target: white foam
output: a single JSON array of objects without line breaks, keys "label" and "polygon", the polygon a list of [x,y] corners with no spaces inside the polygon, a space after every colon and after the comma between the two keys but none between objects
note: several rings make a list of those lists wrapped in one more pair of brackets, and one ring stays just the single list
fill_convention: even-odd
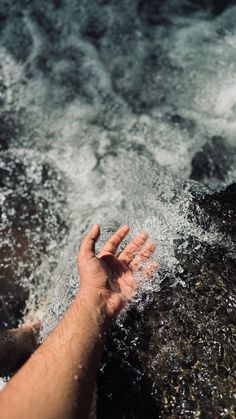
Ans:
[{"label": "white foam", "polygon": [[[84,94],[79,93],[70,101],[64,99],[66,84],[70,79],[70,66],[74,65],[63,56],[59,62],[48,56],[52,71],[49,78],[36,68],[35,60],[40,53],[45,52],[44,45],[46,40],[29,14],[25,14],[25,22],[33,37],[33,49],[27,62],[31,67],[33,76],[25,83],[24,66],[15,63],[12,57],[4,50],[0,51],[2,76],[7,86],[5,108],[15,105],[16,109],[23,107],[30,115],[24,149],[20,152],[28,156],[28,174],[36,180],[38,155],[46,156],[64,176],[67,187],[67,211],[72,221],[72,231],[79,231],[73,238],[73,249],[77,246],[85,229],[93,222],[100,222],[104,227],[108,221],[128,222],[135,232],[145,227],[157,245],[157,258],[166,271],[174,271],[179,262],[175,259],[173,242],[182,234],[186,237],[191,233],[213,244],[219,239],[219,232],[214,231],[204,236],[202,229],[189,223],[187,219],[189,197],[178,178],[187,179],[191,172],[191,160],[194,155],[212,135],[225,135],[233,145],[236,137],[235,114],[235,28],[220,38],[217,31],[231,22],[231,13],[225,13],[214,20],[205,19],[204,14],[199,14],[194,18],[175,18],[171,26],[153,28],[148,37],[137,15],[135,7],[130,7],[130,1],[121,6],[112,4],[108,6],[109,24],[99,48],[80,34],[80,19],[85,19],[90,12],[82,6],[75,25],[71,9],[66,7],[64,18],[71,20],[71,33],[61,43],[62,52],[76,47],[82,59],[78,63],[78,79]],[[131,105],[136,95],[139,101],[141,97],[147,104],[142,113],[135,112]],[[31,289],[29,305],[32,311],[38,291]],[[54,304],[60,304],[60,296],[64,292],[55,290]],[[152,67],[148,60],[152,55],[157,57],[157,64]],[[235,181],[235,172],[232,168],[227,181]],[[71,268],[70,264],[61,282],[70,277]],[[39,297],[42,302],[49,301],[47,292]],[[44,277],[47,269],[46,261],[40,268]],[[47,279],[43,288],[48,289],[51,282]],[[171,119],[173,115],[180,116],[179,122]],[[32,145],[37,152],[29,152]],[[65,297],[61,306],[65,307]],[[119,70],[115,79],[114,73]]]}]

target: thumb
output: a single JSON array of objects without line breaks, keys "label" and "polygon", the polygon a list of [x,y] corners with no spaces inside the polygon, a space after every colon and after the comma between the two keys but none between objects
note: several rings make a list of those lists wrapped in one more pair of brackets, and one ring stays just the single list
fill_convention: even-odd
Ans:
[{"label": "thumb", "polygon": [[94,224],[93,226],[87,234],[82,242],[78,256],[78,258],[82,258],[89,259],[95,256],[95,245],[100,235],[100,228],[99,224]]}]

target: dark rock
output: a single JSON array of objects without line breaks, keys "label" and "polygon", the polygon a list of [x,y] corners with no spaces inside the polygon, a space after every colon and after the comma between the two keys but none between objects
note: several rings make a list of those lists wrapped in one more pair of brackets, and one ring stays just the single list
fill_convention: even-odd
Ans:
[{"label": "dark rock", "polygon": [[233,241],[236,235],[236,184],[232,184],[224,190],[218,192],[198,193],[195,191],[192,192],[194,197],[193,201],[190,206],[191,210],[189,217],[203,227],[205,231],[209,231],[213,225],[219,230],[228,236],[232,236]]},{"label": "dark rock", "polygon": [[[0,330],[7,329],[11,327],[16,327],[21,319],[25,306],[25,304],[29,296],[29,291],[19,284],[19,281],[16,280],[16,273],[3,262],[1,262],[0,273],[0,293],[1,297],[0,308]],[[0,255],[1,260],[7,254],[7,249],[1,248]]]},{"label": "dark rock", "polygon": [[211,4],[211,8],[214,15],[219,15],[223,12],[228,8],[231,6],[235,5],[235,0],[212,0]]},{"label": "dark rock", "polygon": [[[151,51],[147,51],[140,61],[134,62],[130,64],[131,69],[127,72],[126,67],[121,61],[119,65],[115,66],[112,72],[112,80],[114,91],[123,97],[135,113],[144,113],[157,106],[166,102],[166,93],[172,90],[173,93],[171,82],[169,81],[168,85],[164,85],[162,76],[158,77],[157,78],[160,68],[166,68],[170,69],[172,66],[171,63],[164,54],[160,45],[155,52]],[[172,67],[173,73],[176,70]]]},{"label": "dark rock", "polygon": [[13,13],[11,20],[10,19],[1,34],[1,39],[0,41],[1,45],[5,47],[13,56],[17,60],[21,62],[25,62],[25,61],[29,56],[32,50],[33,42],[30,34],[24,22],[23,17],[17,13],[14,15]]},{"label": "dark rock", "polygon": [[138,2],[138,7],[137,11],[140,18],[144,23],[151,25],[156,25],[160,23],[160,11],[162,6],[164,2],[160,0],[142,0]]},{"label": "dark rock", "polygon": [[97,0],[97,3],[100,5],[106,5],[112,2],[112,0]]},{"label": "dark rock", "polygon": [[49,51],[43,51],[39,54],[35,63],[35,67],[41,71],[50,81],[51,85],[55,87],[55,91],[59,93],[59,99],[61,102],[61,106],[74,99],[79,95],[84,97],[89,100],[91,96],[91,85],[89,85],[88,80],[94,83],[94,75],[89,73],[89,68],[86,74],[84,68],[85,58],[84,51],[79,48],[73,47],[69,47],[64,49],[58,50],[57,48],[53,48],[49,55]]},{"label": "dark rock", "polygon": [[[16,327],[21,318],[28,295],[27,280],[35,273],[33,281],[37,287],[37,281],[40,281],[35,272],[43,260],[48,256],[48,247],[52,240],[62,241],[67,231],[67,226],[63,217],[64,196],[60,176],[48,163],[40,163],[37,169],[37,177],[29,178],[26,163],[9,152],[0,156],[0,186],[2,195],[4,199],[0,209],[0,262],[0,328]],[[53,250],[50,250],[50,257],[53,256]]]},{"label": "dark rock", "polygon": [[82,24],[81,31],[83,35],[93,39],[97,40],[102,37],[105,33],[107,28],[107,20],[106,16],[102,16],[99,14],[91,15],[86,19],[83,20]]},{"label": "dark rock", "polygon": [[[103,362],[102,369],[98,377],[98,391],[97,414],[98,419],[107,419],[111,417],[115,419],[125,418],[157,418],[159,413],[159,407],[152,392],[152,383],[144,373],[143,366],[138,351],[140,348],[140,342],[137,349],[133,351],[126,350],[130,344],[129,338],[127,340],[127,332],[130,338],[136,333],[141,334],[139,327],[144,322],[139,314],[134,311],[130,312],[129,320],[125,322],[123,328],[115,327],[109,335],[107,343],[107,349],[103,357]],[[149,345],[150,336],[147,335],[147,328],[143,328],[144,333],[142,345],[146,350]]]},{"label": "dark rock", "polygon": [[6,96],[7,88],[3,81],[0,80],[0,106],[5,103],[4,102]]},{"label": "dark rock", "polygon": [[17,141],[22,133],[23,129],[22,125],[19,119],[14,113],[6,112],[1,112],[0,115],[0,151],[8,149],[10,145],[14,142],[18,142]]},{"label": "dark rock", "polygon": [[10,2],[6,0],[2,0],[0,4],[0,31],[2,30],[9,16],[11,7]]},{"label": "dark rock", "polygon": [[161,24],[165,23],[165,19],[168,19],[168,15],[173,14],[190,15],[201,12],[201,11],[208,12],[208,17],[214,17],[219,15],[225,11],[228,8],[236,4],[234,0],[200,0],[196,1],[192,0],[186,1],[169,2],[165,0],[164,1],[156,0],[140,0],[138,4],[138,14],[143,23],[152,26]]},{"label": "dark rock", "polygon": [[190,178],[201,182],[207,184],[209,179],[214,178],[221,181],[225,180],[230,169],[233,163],[234,155],[234,151],[226,143],[224,138],[219,136],[215,136],[210,139],[203,147],[201,151],[197,152],[193,158],[192,163],[192,172]]},{"label": "dark rock", "polygon": [[[222,227],[228,217],[228,227],[224,229],[221,242],[212,245],[192,235],[175,243],[175,256],[181,265],[182,273],[176,271],[175,276],[185,282],[185,288],[180,284],[173,287],[165,274],[165,282],[161,283],[160,292],[154,294],[144,310],[138,311],[133,307],[122,326],[116,326],[109,337],[101,371],[98,378],[98,418],[150,418],[193,418],[200,412],[202,418],[215,418],[227,411],[234,418],[234,373],[236,366],[235,335],[236,311],[235,299],[236,255],[227,248],[231,238],[235,238],[236,213],[235,198],[236,186],[232,185],[223,191],[214,193],[203,187],[198,188],[194,186],[196,190],[193,194],[193,205],[190,209],[190,220],[204,227],[203,221],[208,213],[212,226],[217,229],[221,219]],[[202,211],[195,213],[202,195]]]},{"label": "dark rock", "polygon": [[168,121],[182,129],[186,129],[192,132],[195,129],[196,125],[195,121],[191,119],[187,119],[178,114],[167,114],[166,116],[168,120]]},{"label": "dark rock", "polygon": [[33,21],[36,21],[40,31],[47,36],[47,41],[48,47],[52,42],[55,46],[59,44],[62,30],[60,19],[60,10],[62,5],[62,1],[55,0],[57,1],[49,2],[40,0],[36,0],[30,4],[30,11]]},{"label": "dark rock", "polygon": [[60,8],[63,4],[63,0],[53,0],[52,2],[55,7],[56,8]]},{"label": "dark rock", "polygon": [[198,11],[202,9],[208,11],[214,15],[212,16],[216,16],[219,15],[225,11],[228,8],[233,5],[235,5],[235,1],[233,0],[198,0],[196,1],[192,0],[189,2],[184,6],[186,11]]},{"label": "dark rock", "polygon": [[[225,405],[232,413],[233,397],[233,382],[231,376],[235,363],[235,352],[230,349],[233,343],[232,338],[235,321],[235,310],[228,305],[236,291],[234,278],[236,273],[236,265],[235,260],[229,257],[224,249],[213,249],[208,245],[194,238],[179,247],[176,254],[185,272],[185,288],[179,287],[162,289],[153,306],[146,323],[154,331],[150,341],[149,350],[143,354],[144,365],[148,365],[146,373],[151,374],[160,404],[161,417],[177,417],[191,406],[193,418],[197,408],[202,414],[212,418],[224,411]],[[225,370],[220,369],[223,364],[229,375],[225,379]],[[175,381],[173,384],[173,375],[176,371]],[[186,418],[187,412],[182,414]],[[161,326],[156,328],[156,323]],[[168,304],[168,312],[165,311]],[[221,315],[224,308],[224,316]]]}]

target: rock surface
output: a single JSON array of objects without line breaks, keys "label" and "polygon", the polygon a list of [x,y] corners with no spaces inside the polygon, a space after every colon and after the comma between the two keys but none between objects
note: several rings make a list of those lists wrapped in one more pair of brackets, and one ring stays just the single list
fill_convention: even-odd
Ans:
[{"label": "rock surface", "polygon": [[[235,280],[236,274],[236,257],[226,246],[235,236],[236,209],[235,200],[235,185],[231,185],[223,192],[202,194],[200,204],[195,195],[190,215],[203,225],[206,217],[218,227],[224,226],[224,242],[220,243],[212,249],[210,245],[192,236],[185,242],[176,242],[176,255],[182,267],[182,273],[176,272],[186,284],[184,288],[180,285],[171,288],[167,277],[163,283],[160,290],[142,313],[132,309],[122,328],[115,327],[109,338],[103,366],[99,375],[98,410],[98,418],[141,418],[146,417],[150,419],[168,417],[192,418],[200,412],[207,412],[207,417],[213,419],[228,412],[227,418],[234,418],[234,399],[236,359],[235,340],[235,332],[236,316],[234,307],[236,288]],[[196,211],[199,204],[202,212]]]},{"label": "rock surface", "polygon": [[0,189],[2,201],[0,211],[0,239],[1,243],[0,252],[1,263],[0,268],[0,293],[1,297],[0,308],[0,328],[16,327],[22,317],[27,299],[29,295],[29,281],[38,288],[40,279],[37,273],[37,269],[44,260],[56,250],[48,247],[53,239],[63,238],[67,229],[65,221],[62,216],[60,201],[54,202],[56,192],[55,188],[60,181],[54,169],[46,162],[39,164],[37,168],[37,178],[29,176],[29,169],[25,161],[18,158],[10,152],[0,154]]}]

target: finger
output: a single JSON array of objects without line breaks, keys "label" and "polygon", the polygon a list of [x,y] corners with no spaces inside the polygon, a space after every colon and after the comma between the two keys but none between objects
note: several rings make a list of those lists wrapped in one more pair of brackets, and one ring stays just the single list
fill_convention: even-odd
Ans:
[{"label": "finger", "polygon": [[139,253],[135,255],[134,259],[133,260],[130,264],[129,267],[132,271],[136,271],[153,253],[154,252],[156,247],[153,242],[149,242],[144,245]]},{"label": "finger", "polygon": [[125,225],[123,226],[117,230],[105,244],[102,249],[99,256],[102,256],[108,253],[111,254],[115,254],[119,245],[128,233],[130,229],[128,225]]},{"label": "finger", "polygon": [[151,262],[153,263],[147,264],[149,265],[143,268],[142,268],[140,272],[142,276],[147,278],[152,279],[154,278],[159,268],[159,264],[155,262]]},{"label": "finger", "polygon": [[85,237],[81,245],[80,250],[78,255],[78,259],[82,257],[88,259],[95,256],[95,244],[97,241],[100,235],[100,228],[99,224],[98,224],[93,225],[93,226]]},{"label": "finger", "polygon": [[148,237],[148,234],[145,232],[141,232],[132,240],[120,254],[119,256],[119,260],[120,260],[128,265],[134,258],[137,252],[144,244]]}]

